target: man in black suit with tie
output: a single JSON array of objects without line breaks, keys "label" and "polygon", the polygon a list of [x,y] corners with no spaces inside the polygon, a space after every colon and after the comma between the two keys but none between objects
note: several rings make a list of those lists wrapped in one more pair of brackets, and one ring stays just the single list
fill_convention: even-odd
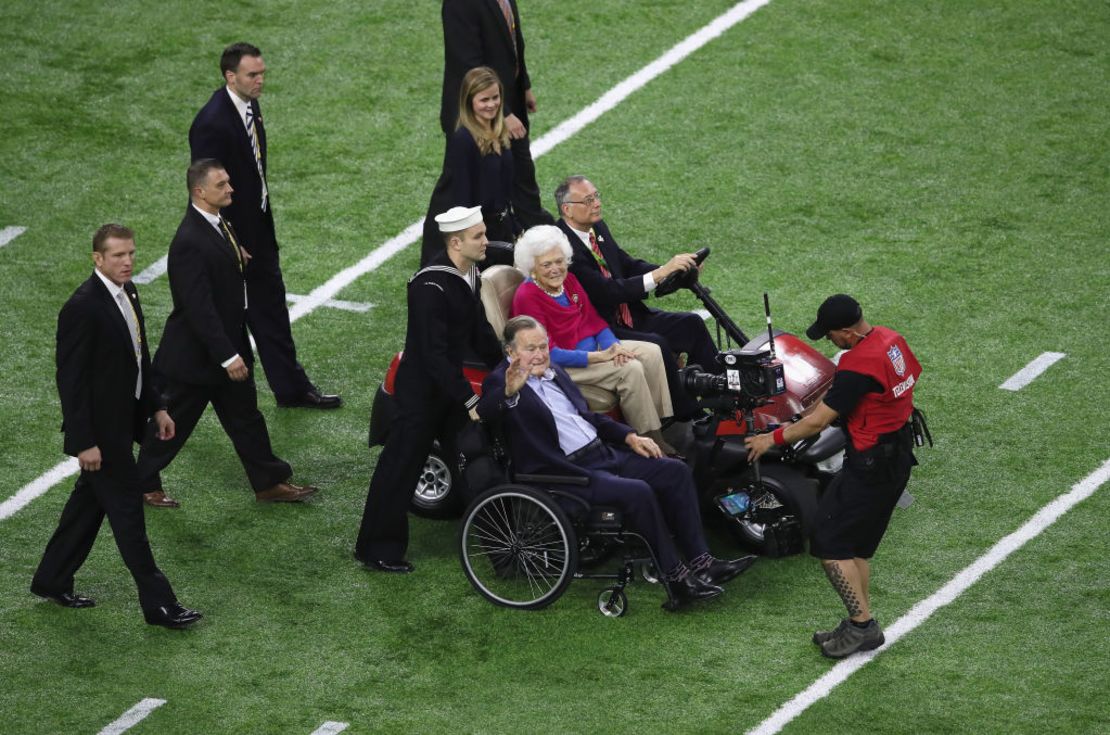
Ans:
[{"label": "man in black suit with tie", "polygon": [[601,194],[585,176],[570,176],[556,188],[555,197],[561,218],[557,224],[567,236],[573,251],[571,270],[582,284],[596,310],[609,324],[617,338],[653,342],[661,347],[676,420],[696,418],[701,412],[693,398],[687,395],[678,378],[676,354],[687,353],[690,362],[712,372],[723,369],[716,361],[718,350],[701,317],[691,312],[668,312],[649,307],[643,302],[667,276],[697,267],[693,254],[679,253],[661,266],[631,256],[620,247],[602,218]]},{"label": "man in black suit with tie", "polygon": [[709,553],[702,526],[692,472],[684,462],[664,457],[657,443],[606,416],[589,411],[584,397],[564,370],[551,364],[547,333],[533,317],[517,316],[506,324],[504,336],[509,359],[487,377],[476,409],[483,420],[502,421],[517,473],[587,477],[588,485],[559,487],[582,495],[587,501],[619,507],[629,528],[643,536],[652,547],[676,604],[669,609],[722,594],[720,585],[736,577],[755,561],[752,555],[731,561],[717,560]]},{"label": "man in black suit with tie", "polygon": [[164,380],[169,413],[177,423],[176,435],[164,442],[148,430],[138,457],[139,482],[145,493],[164,491],[159,473],[171,462],[192,432],[208,404],[212,404],[243,465],[259,502],[300,502],[318,489],[288,482],[293,472],[288,464],[274,455],[264,418],[258,410],[246,316],[249,294],[244,278],[244,269],[251,256],[239,245],[235,231],[219,213],[231,203],[233,191],[226,170],[214,159],[203,159],[190,165],[186,179],[192,200],[169,248],[168,273],[173,303],[153,365]]},{"label": "man in black suit with tie", "polygon": [[106,515],[118,548],[137,585],[141,606],[148,623],[182,629],[201,618],[201,613],[180,606],[169,583],[154,561],[147,536],[133,450],[149,420],[154,441],[168,441],[175,435],[175,426],[151,380],[152,372],[141,305],[131,280],[135,250],[133,231],[121,225],[107,224],[98,229],[93,238],[94,273],[72,295],[60,312],[56,340],[56,378],[62,409],[65,453],[76,457],[82,470],[31,583],[31,592],[70,608],[92,607],[96,602],[73,592],[74,576],[90,551]]},{"label": "man in black suit with tie", "polygon": [[252,257],[245,269],[249,304],[247,318],[269,383],[278,405],[285,407],[334,408],[341,406],[340,396],[323,394],[314,386],[297,360],[286,301],[286,292],[281,272],[267,177],[267,140],[258,100],[262,92],[266,68],[259,49],[248,43],[235,43],[224,50],[219,64],[227,85],[217,90],[196,116],[188,132],[192,161],[209,158],[220,161],[230,178],[237,197],[223,212]]},{"label": "man in black suit with tie", "polygon": [[445,60],[440,119],[443,132],[449,136],[456,128],[461,81],[468,71],[479,66],[488,66],[498,74],[503,86],[502,108],[511,138],[514,180],[511,202],[516,218],[525,229],[540,224],[553,224],[553,218],[542,206],[530,146],[528,113],[536,111],[536,102],[525,60],[525,47],[516,0],[444,0],[442,8]]}]

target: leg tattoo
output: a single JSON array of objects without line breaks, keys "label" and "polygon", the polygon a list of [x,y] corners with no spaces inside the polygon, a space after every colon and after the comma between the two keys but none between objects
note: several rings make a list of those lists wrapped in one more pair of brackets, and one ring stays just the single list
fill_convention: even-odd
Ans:
[{"label": "leg tattoo", "polygon": [[849,581],[844,574],[836,561],[824,561],[822,565],[830,582],[841,598],[848,612],[850,617],[859,617],[863,611],[860,601],[857,597]]}]

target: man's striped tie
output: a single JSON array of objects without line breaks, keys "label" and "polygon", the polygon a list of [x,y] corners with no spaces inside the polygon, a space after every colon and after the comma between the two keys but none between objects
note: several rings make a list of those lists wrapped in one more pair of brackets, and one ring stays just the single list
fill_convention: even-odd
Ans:
[{"label": "man's striped tie", "polygon": [[249,103],[246,112],[246,126],[260,179],[262,184],[262,191],[261,208],[264,212],[267,207],[268,193],[268,189],[263,169],[259,141],[256,129],[253,108]]}]

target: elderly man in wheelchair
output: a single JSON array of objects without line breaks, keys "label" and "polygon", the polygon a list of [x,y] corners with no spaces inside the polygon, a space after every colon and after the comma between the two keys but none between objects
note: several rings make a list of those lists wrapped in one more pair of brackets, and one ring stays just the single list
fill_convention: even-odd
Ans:
[{"label": "elderly man in wheelchair", "polygon": [[[581,393],[563,370],[551,365],[547,333],[536,320],[523,315],[509,320],[504,331],[508,359],[486,378],[477,410],[482,419],[501,422],[517,478],[524,474],[581,478],[582,484],[567,484],[559,487],[593,504],[615,507],[622,515],[625,526],[645,540],[650,548],[668,591],[667,609],[672,610],[722,594],[721,585],[739,575],[755,561],[751,555],[727,562],[711,556],[704,536],[693,477],[686,463],[665,457],[655,442],[605,415],[589,411]],[[542,568],[543,562],[531,562]]]}]

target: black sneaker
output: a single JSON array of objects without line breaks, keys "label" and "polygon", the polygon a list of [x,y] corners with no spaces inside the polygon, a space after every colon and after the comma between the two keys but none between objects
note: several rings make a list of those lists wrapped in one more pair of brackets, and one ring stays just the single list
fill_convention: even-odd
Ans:
[{"label": "black sneaker", "polygon": [[814,644],[819,646],[829,640],[841,631],[845,626],[850,625],[850,618],[843,618],[835,629],[827,631],[816,631],[813,635],[812,640]]},{"label": "black sneaker", "polygon": [[838,659],[846,657],[854,653],[872,650],[882,645],[885,641],[885,637],[877,621],[872,619],[865,628],[860,628],[850,623],[838,629],[831,638],[820,645],[823,655],[830,658]]}]

